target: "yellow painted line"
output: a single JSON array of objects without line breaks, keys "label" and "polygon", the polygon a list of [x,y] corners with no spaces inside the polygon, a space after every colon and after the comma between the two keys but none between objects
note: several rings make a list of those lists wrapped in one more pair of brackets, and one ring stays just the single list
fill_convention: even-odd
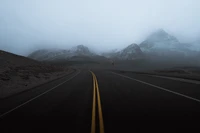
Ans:
[{"label": "yellow painted line", "polygon": [[99,117],[99,121],[100,133],[104,133],[104,128],[103,117],[101,104],[100,95],[98,84],[96,76],[95,75],[96,81],[97,95],[98,107]]},{"label": "yellow painted line", "polygon": [[95,123],[96,119],[95,121],[96,115],[96,92],[95,81],[94,83],[95,79],[93,74],[92,72],[93,77],[92,75],[93,79],[93,100],[92,111],[92,115],[91,128],[91,133],[95,133],[95,129],[96,127]]},{"label": "yellow painted line", "polygon": [[91,133],[95,133],[96,130],[95,129],[96,125],[95,127],[95,121],[96,123],[95,119],[96,109],[95,111],[96,103],[96,94],[97,92],[97,97],[98,109],[99,115],[98,113],[99,117],[99,127],[100,133],[104,133],[104,129],[103,116],[101,104],[100,94],[98,84],[97,79],[95,75],[91,70],[90,72],[92,73],[93,79],[93,85],[94,89],[93,93],[94,91],[93,96],[93,101],[92,116],[92,120],[91,129]]}]

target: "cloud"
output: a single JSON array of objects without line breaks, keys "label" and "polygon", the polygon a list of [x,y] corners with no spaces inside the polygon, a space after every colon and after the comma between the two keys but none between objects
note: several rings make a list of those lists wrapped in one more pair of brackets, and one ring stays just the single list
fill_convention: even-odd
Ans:
[{"label": "cloud", "polygon": [[16,1],[10,0],[0,0],[0,48],[8,51],[23,55],[27,54],[32,50],[51,47],[66,48],[80,44],[84,44],[95,49],[100,51],[118,48],[121,48],[133,42],[140,43],[148,34],[157,29],[162,28],[171,34],[175,35],[180,41],[187,42],[193,41],[199,37],[200,29],[200,0],[151,0],[100,0],[46,0],[20,0]]}]

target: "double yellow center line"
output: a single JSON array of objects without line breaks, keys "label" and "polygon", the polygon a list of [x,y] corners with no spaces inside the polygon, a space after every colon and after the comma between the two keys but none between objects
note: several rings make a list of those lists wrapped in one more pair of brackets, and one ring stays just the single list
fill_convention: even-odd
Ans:
[{"label": "double yellow center line", "polygon": [[[100,132],[98,133],[104,133],[104,126],[103,119],[102,110],[100,96],[98,84],[97,79],[95,75],[92,71],[90,71],[92,75],[93,79],[93,99],[92,110],[92,114],[91,129],[91,133],[95,133],[96,131],[96,99],[97,99],[98,107],[99,123],[99,128]],[[96,97],[97,95],[97,98]]]}]

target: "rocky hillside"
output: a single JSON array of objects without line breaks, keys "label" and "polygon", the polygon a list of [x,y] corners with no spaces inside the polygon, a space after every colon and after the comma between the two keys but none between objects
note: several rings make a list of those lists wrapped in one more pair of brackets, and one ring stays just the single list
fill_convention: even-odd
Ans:
[{"label": "rocky hillside", "polygon": [[52,80],[60,77],[73,71],[71,69],[66,68],[68,67],[64,67],[47,64],[42,63],[22,56],[17,55],[4,51],[0,51],[0,62],[1,60],[0,67],[0,99],[17,93],[23,91],[30,89],[36,86]]},{"label": "rocky hillside", "polygon": [[74,48],[68,50],[58,49],[57,50],[53,49],[47,49],[39,50],[35,51],[28,56],[30,58],[35,59],[33,60],[46,61],[61,60],[65,59],[63,60],[68,60],[74,56],[91,56],[95,55],[89,50],[89,48],[83,45],[79,45],[75,47],[72,47]]},{"label": "rocky hillside", "polygon": [[125,60],[132,60],[142,58],[144,54],[143,53],[138,45],[133,43],[133,44],[130,45],[119,51],[115,50],[105,53],[101,54],[104,56],[108,58],[116,59]]},{"label": "rocky hillside", "polygon": [[45,49],[41,49],[43,50],[39,50],[35,51],[28,56],[30,58],[35,60],[44,61],[49,60],[53,60],[57,58],[63,58],[67,57],[71,55],[70,51],[64,50],[57,50]]},{"label": "rocky hillside", "polygon": [[94,55],[89,49],[89,48],[83,45],[79,45],[75,47],[74,47],[70,50],[69,50],[73,55],[74,56],[78,56],[76,55],[81,56],[90,56]]},{"label": "rocky hillside", "polygon": [[137,44],[132,44],[128,46],[122,50],[118,52],[118,58],[124,60],[122,59],[126,60],[130,60],[137,59],[143,57],[143,53],[140,48]]},{"label": "rocky hillside", "polygon": [[34,65],[38,65],[40,63],[34,60],[29,59],[25,57],[17,55],[4,51],[0,50],[0,73],[4,71],[10,70],[11,69],[15,67],[22,66]]}]

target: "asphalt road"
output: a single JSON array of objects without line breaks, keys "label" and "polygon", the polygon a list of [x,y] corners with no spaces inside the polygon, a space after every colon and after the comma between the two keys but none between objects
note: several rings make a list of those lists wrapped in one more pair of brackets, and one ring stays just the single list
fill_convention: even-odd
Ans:
[{"label": "asphalt road", "polygon": [[0,100],[0,133],[14,132],[25,133],[36,132],[55,132],[84,133],[114,133],[118,132],[123,133],[148,132],[181,132],[185,131],[190,132],[200,132],[200,85],[156,77],[131,73],[120,72],[114,73],[110,71],[98,70],[91,70],[93,74],[88,70],[81,70],[62,78],[30,90],[8,98]]}]

